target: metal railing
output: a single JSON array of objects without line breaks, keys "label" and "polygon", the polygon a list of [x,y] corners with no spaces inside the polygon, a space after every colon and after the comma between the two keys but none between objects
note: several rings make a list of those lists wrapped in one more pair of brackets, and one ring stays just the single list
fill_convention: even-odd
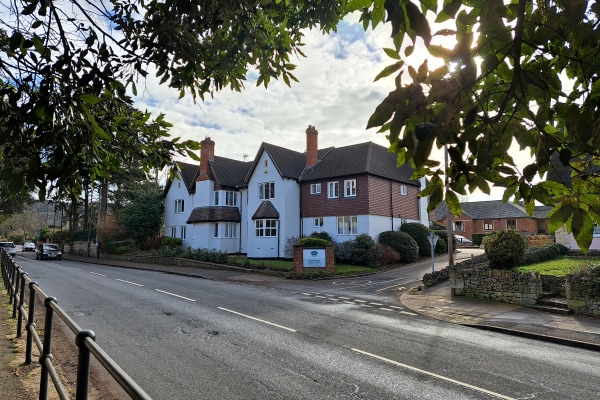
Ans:
[{"label": "metal railing", "polygon": [[[152,399],[138,384],[109,357],[95,341],[95,333],[90,330],[82,330],[57,304],[57,298],[46,295],[39,287],[37,282],[31,280],[28,275],[5,250],[1,248],[0,255],[0,268],[9,299],[9,304],[13,305],[12,318],[17,318],[17,337],[21,337],[24,321],[27,334],[26,341],[25,364],[30,364],[32,360],[33,344],[35,343],[40,353],[41,375],[39,389],[39,400],[47,400],[49,379],[50,378],[61,400],[69,400],[69,394],[59,377],[53,362],[52,344],[53,324],[54,317],[58,316],[75,335],[75,343],[78,349],[76,388],[76,400],[88,400],[91,355],[95,357],[102,366],[126,392],[133,399]],[[38,333],[35,321],[35,305],[37,299],[43,299],[45,310],[45,320],[43,330],[43,342]],[[26,289],[29,295],[28,310],[25,303]]]}]

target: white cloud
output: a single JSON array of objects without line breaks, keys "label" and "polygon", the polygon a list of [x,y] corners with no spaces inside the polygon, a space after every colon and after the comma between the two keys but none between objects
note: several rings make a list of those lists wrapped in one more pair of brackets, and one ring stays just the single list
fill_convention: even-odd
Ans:
[{"label": "white cloud", "polygon": [[[201,140],[209,135],[215,142],[215,155],[241,160],[246,153],[251,160],[255,155],[262,141],[298,151],[305,151],[305,131],[308,125],[314,125],[319,132],[319,147],[341,146],[371,141],[387,147],[389,143],[383,134],[377,134],[375,129],[365,130],[367,121],[377,106],[394,86],[393,76],[374,83],[374,79],[383,68],[394,62],[383,53],[383,47],[393,47],[389,34],[389,23],[365,32],[358,22],[348,19],[339,25],[338,32],[325,36],[319,30],[307,31],[303,51],[308,57],[289,60],[298,66],[294,73],[300,82],[293,82],[291,89],[281,81],[272,81],[267,90],[262,86],[256,87],[253,82],[247,82],[245,90],[240,93],[226,89],[206,99],[204,103],[193,104],[190,95],[179,100],[177,91],[158,85],[156,79],[148,79],[147,90],[135,100],[140,109],[147,109],[154,114],[165,113],[167,120],[174,124],[171,134],[187,139]],[[491,199],[486,195],[476,193],[469,196],[469,200]],[[502,189],[493,189],[492,198],[499,199],[502,195]],[[437,159],[443,163],[443,152],[434,152]]]}]

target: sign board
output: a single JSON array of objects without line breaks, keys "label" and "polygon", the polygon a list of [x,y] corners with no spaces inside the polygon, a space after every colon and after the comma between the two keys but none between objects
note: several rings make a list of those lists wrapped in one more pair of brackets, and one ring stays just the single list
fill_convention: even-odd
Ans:
[{"label": "sign board", "polygon": [[306,268],[316,267],[321,268],[326,268],[326,249],[308,249],[303,249],[303,267]]}]

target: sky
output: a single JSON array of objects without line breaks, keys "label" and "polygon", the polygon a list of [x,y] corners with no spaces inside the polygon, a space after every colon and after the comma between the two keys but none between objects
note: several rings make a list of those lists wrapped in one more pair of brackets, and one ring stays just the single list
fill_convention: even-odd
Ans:
[{"label": "sky", "polygon": [[[240,160],[246,155],[249,162],[254,158],[262,142],[268,143],[301,152],[305,151],[305,130],[311,124],[318,130],[319,148],[338,147],[370,141],[388,147],[389,143],[383,133],[376,133],[376,129],[366,130],[367,121],[378,105],[394,87],[394,76],[374,82],[374,78],[385,67],[395,62],[384,53],[383,47],[392,48],[389,24],[380,25],[374,30],[365,31],[357,19],[350,17],[340,23],[337,32],[327,35],[315,30],[305,32],[304,57],[289,60],[298,66],[293,73],[300,82],[292,82],[291,89],[282,81],[271,81],[268,88],[256,87],[256,76],[250,75],[243,92],[234,92],[229,89],[216,93],[212,99],[208,95],[205,102],[194,104],[190,95],[178,100],[179,92],[159,85],[157,79],[147,79],[144,90],[138,84],[138,96],[134,98],[138,109],[151,111],[154,116],[164,112],[166,120],[174,125],[171,129],[172,136],[200,141],[209,136],[215,143],[215,155]],[[478,192],[460,200],[467,201],[501,199],[502,190],[493,190],[492,198]],[[443,153],[439,150],[434,157],[443,163]],[[178,161],[193,162],[182,159]]]}]

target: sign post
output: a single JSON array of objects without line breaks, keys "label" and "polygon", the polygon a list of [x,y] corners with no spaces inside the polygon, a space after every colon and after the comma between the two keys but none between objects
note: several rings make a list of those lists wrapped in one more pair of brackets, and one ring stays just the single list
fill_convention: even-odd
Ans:
[{"label": "sign post", "polygon": [[429,236],[428,237],[429,242],[431,246],[432,270],[432,274],[434,271],[434,266],[435,248],[436,244],[439,237],[432,232],[431,232]]}]

